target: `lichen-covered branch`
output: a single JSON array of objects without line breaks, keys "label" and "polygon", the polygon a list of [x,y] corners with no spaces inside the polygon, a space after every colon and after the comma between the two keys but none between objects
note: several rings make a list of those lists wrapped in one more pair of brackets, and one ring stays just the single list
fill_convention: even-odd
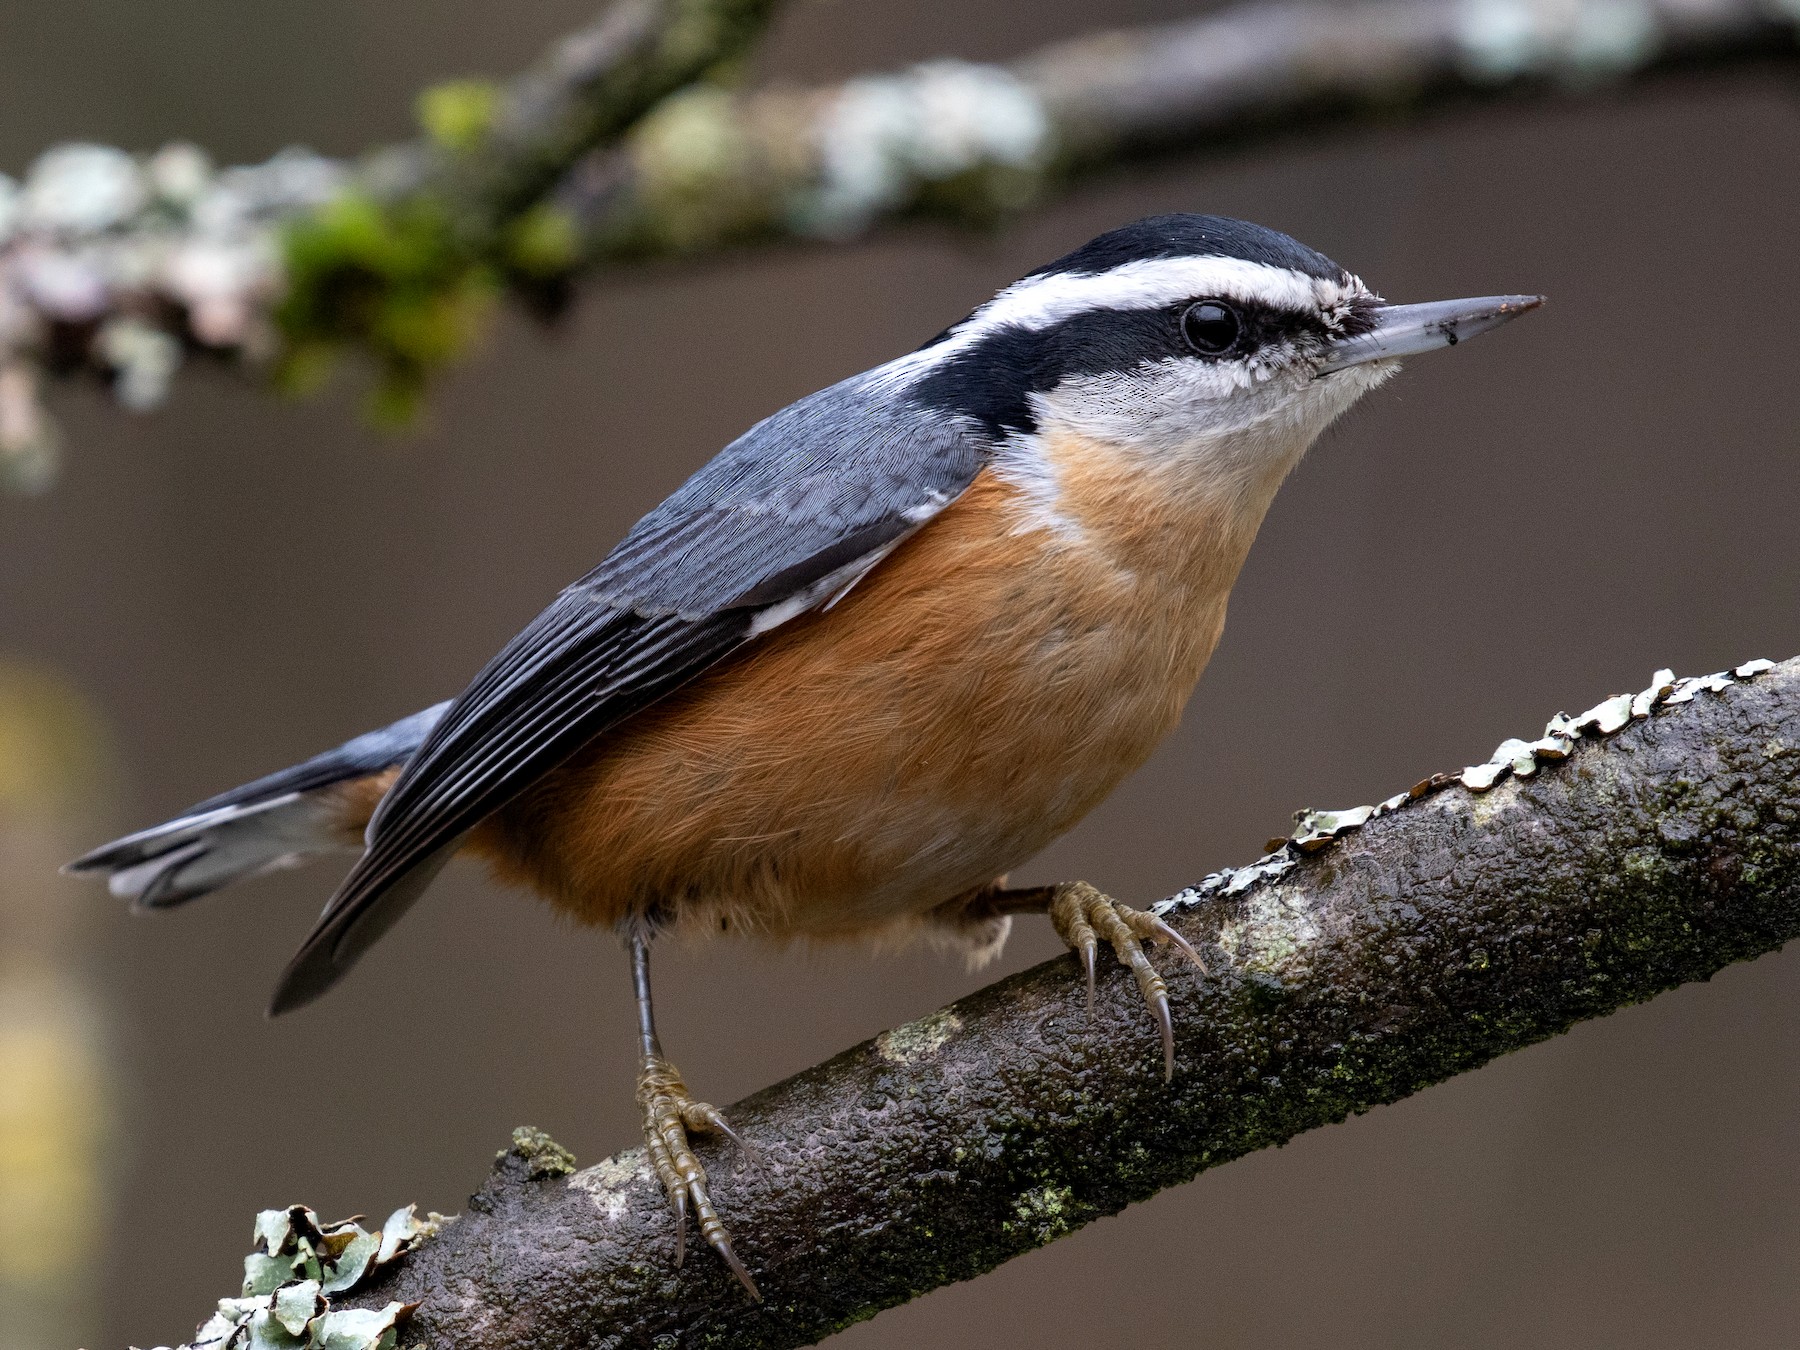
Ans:
[{"label": "lichen-covered branch", "polygon": [[587,156],[558,192],[593,260],[694,253],[758,238],[853,238],[884,219],[928,217],[981,226],[1128,159],[1245,143],[1304,124],[1384,125],[1446,105],[1532,91],[1569,96],[1610,91],[1625,81],[1679,68],[1796,57],[1800,4],[1737,0],[1277,0],[1243,4],[1184,22],[1092,34],[998,66],[936,60],[895,74],[863,76],[831,89],[737,93],[698,87],[661,104],[621,146]]},{"label": "lichen-covered branch", "polygon": [[101,373],[131,408],[157,403],[187,353],[274,359],[285,384],[307,385],[345,345],[363,349],[381,372],[377,411],[403,417],[431,371],[454,355],[502,289],[552,310],[580,271],[627,260],[702,254],[755,241],[852,239],[889,220],[927,217],[985,226],[1130,158],[1239,144],[1304,123],[1381,124],[1448,104],[1529,91],[1582,95],[1670,69],[1794,59],[1800,0],[1257,0],[1182,23],[1090,35],[1001,65],[942,60],[824,88],[737,92],[724,83],[768,21],[776,0],[622,0],[508,85],[458,80],[424,92],[418,103],[426,137],[346,164],[291,150],[262,165],[215,172],[197,149],[175,145],[143,159],[98,146],[63,146],[44,155],[19,186],[0,175],[0,479],[28,487],[49,481],[56,435],[38,400],[45,372]]},{"label": "lichen-covered branch", "polygon": [[293,217],[284,230],[285,277],[274,315],[287,347],[286,374],[304,383],[336,347],[358,345],[375,359],[381,376],[376,412],[391,421],[408,417],[429,373],[460,348],[495,290],[508,283],[523,295],[546,299],[578,261],[564,216],[541,205],[545,193],[586,153],[611,144],[661,101],[683,87],[730,69],[745,55],[777,7],[777,0],[616,0],[591,26],[559,41],[539,63],[504,87],[462,80],[427,90],[418,104],[427,139],[374,152],[330,202]]},{"label": "lichen-covered branch", "polygon": [[723,1266],[700,1255],[672,1266],[673,1218],[638,1148],[581,1171],[546,1138],[523,1131],[462,1215],[343,1302],[376,1310],[416,1304],[401,1341],[438,1349],[549,1350],[670,1344],[770,1348],[802,1345],[944,1283],[969,1278],[1204,1170],[1370,1108],[1800,936],[1800,659],[1684,682],[1659,672],[1650,689],[1553,722],[1537,741],[1507,741],[1485,765],[1430,779],[1375,809],[1303,815],[1293,839],[1253,867],[1219,875],[1165,903],[1164,914],[1205,954],[1211,975],[1173,975],[1180,1058],[1173,1084],[1164,1084],[1156,1038],[1123,968],[1102,977],[1098,1020],[1090,1025],[1075,961],[1053,959],[738,1103],[729,1114],[762,1156],[759,1166],[722,1147],[705,1157],[737,1244],[768,1300],[752,1306]]},{"label": "lichen-covered branch", "polygon": [[59,436],[40,399],[45,374],[93,373],[109,379],[125,407],[143,410],[160,402],[186,354],[197,352],[278,370],[282,383],[299,388],[317,379],[334,348],[355,343],[373,357],[382,376],[375,411],[390,418],[404,416],[428,372],[458,349],[503,280],[535,286],[569,268],[574,255],[556,220],[534,210],[542,195],[578,158],[622,133],[666,95],[739,62],[776,8],[777,0],[616,0],[591,25],[558,41],[540,62],[507,85],[461,79],[424,91],[418,101],[422,140],[374,150],[355,165],[290,148],[263,164],[218,170],[198,147],[177,143],[143,158],[105,146],[70,144],[45,152],[20,183],[0,173],[0,486],[41,489],[54,477]]},{"label": "lichen-covered branch", "polygon": [[744,55],[776,9],[776,0],[617,0],[590,25],[557,41],[539,63],[502,87],[479,81],[456,81],[425,92],[419,111],[430,137],[421,143],[382,151],[367,175],[372,185],[388,198],[427,192],[447,205],[475,249],[485,246],[591,148],[615,139],[664,97]]}]

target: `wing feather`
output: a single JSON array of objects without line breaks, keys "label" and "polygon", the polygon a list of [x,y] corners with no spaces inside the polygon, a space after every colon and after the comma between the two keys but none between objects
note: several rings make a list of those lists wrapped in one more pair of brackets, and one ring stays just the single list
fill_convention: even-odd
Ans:
[{"label": "wing feather", "polygon": [[967,487],[987,457],[977,435],[901,400],[866,398],[876,370],[792,405],[734,442],[632,530],[595,570],[566,590],[476,675],[412,757],[369,823],[366,849],[281,979],[271,1012],[297,1007],[329,988],[416,898],[469,830],[591,741],[794,613],[829,601]]}]

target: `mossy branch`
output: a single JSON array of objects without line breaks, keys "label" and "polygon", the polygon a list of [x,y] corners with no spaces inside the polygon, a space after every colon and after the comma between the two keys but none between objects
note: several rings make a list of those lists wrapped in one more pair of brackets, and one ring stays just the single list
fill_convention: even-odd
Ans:
[{"label": "mossy branch", "polygon": [[1088,35],[1000,65],[943,60],[824,88],[735,92],[726,85],[774,13],[777,0],[621,0],[511,83],[453,80],[420,95],[425,137],[345,164],[300,152],[216,174],[197,149],[175,145],[143,160],[97,146],[62,146],[43,157],[20,186],[0,175],[0,483],[42,488],[53,476],[58,432],[39,401],[44,375],[86,372],[108,378],[128,407],[155,405],[191,351],[273,367],[289,389],[313,384],[345,347],[370,355],[380,375],[374,411],[385,421],[406,418],[432,372],[464,348],[496,297],[509,291],[545,314],[556,312],[583,271],[644,258],[698,256],[752,243],[857,239],[889,221],[929,218],[986,228],[1131,159],[1248,145],[1299,126],[1383,126],[1470,101],[1517,95],[1592,96],[1665,71],[1794,60],[1800,2],[1775,0],[1256,0],[1182,23]]},{"label": "mossy branch", "polygon": [[[501,88],[464,80],[428,90],[419,103],[430,150],[414,182],[388,164],[370,176],[390,192],[423,192],[442,200],[461,218],[471,247],[479,250],[538,199],[584,152],[613,140],[670,93],[740,62],[777,9],[777,0],[617,0],[586,28],[560,39],[537,64]],[[399,151],[418,155],[421,146]]]},{"label": "mossy branch", "polygon": [[523,295],[548,303],[578,258],[560,215],[540,212],[540,198],[583,155],[617,137],[666,96],[694,82],[721,76],[742,61],[774,12],[778,0],[616,0],[591,25],[558,41],[540,62],[508,84],[458,79],[427,90],[417,100],[423,139],[374,150],[352,165],[289,149],[264,164],[217,171],[200,149],[179,143],[142,159],[101,145],[64,145],[42,155],[20,184],[0,173],[0,486],[39,490],[53,480],[60,438],[40,399],[44,375],[95,374],[110,381],[126,406],[140,410],[159,404],[186,355],[197,351],[275,371],[277,385],[299,390],[319,381],[337,351],[352,346],[370,356],[380,376],[372,409],[380,421],[408,418],[429,374],[465,346],[495,294],[509,284]]},{"label": "mossy branch", "polygon": [[425,140],[370,153],[340,195],[318,208],[299,212],[285,224],[285,278],[275,316],[286,346],[283,372],[289,384],[303,384],[321,368],[321,357],[344,345],[359,345],[375,359],[382,376],[375,409],[381,421],[405,421],[430,374],[464,346],[494,292],[509,284],[522,294],[547,302],[578,261],[572,240],[562,237],[560,218],[539,208],[545,195],[583,155],[611,143],[672,92],[732,68],[745,56],[777,8],[777,0],[616,0],[591,25],[558,41],[537,64],[504,86],[477,80],[454,80],[425,91],[417,102]]},{"label": "mossy branch", "polygon": [[1165,914],[1206,956],[1211,976],[1172,975],[1180,1057],[1173,1084],[1164,1084],[1156,1039],[1131,979],[1117,966],[1103,975],[1097,1021],[1090,1024],[1074,959],[1048,961],[752,1096],[729,1113],[763,1158],[752,1167],[731,1147],[706,1148],[717,1197],[768,1302],[756,1306],[705,1251],[672,1266],[673,1218],[638,1148],[581,1171],[546,1137],[522,1130],[464,1214],[347,1301],[376,1310],[417,1303],[402,1341],[438,1349],[559,1350],[598,1346],[797,1347],[947,1282],[967,1279],[1214,1166],[1408,1094],[1564,1030],[1778,947],[1800,934],[1800,659],[1685,683],[1668,679],[1552,725],[1538,742],[1507,742],[1486,765],[1433,778],[1375,810],[1307,814],[1280,854],[1172,898]]}]

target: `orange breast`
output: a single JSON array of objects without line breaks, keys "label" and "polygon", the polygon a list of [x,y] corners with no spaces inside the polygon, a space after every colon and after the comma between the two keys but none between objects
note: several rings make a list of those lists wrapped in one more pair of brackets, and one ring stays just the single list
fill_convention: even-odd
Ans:
[{"label": "orange breast", "polygon": [[1194,501],[1173,509],[1155,487],[1108,470],[1105,449],[1067,440],[1056,445],[1069,530],[1027,529],[1019,493],[989,472],[830,609],[792,620],[597,742],[492,819],[470,841],[506,879],[525,882],[586,923],[612,924],[634,913],[692,925],[825,937],[889,930],[1023,861],[1097,804],[1171,729],[1221,632],[1226,595],[1249,539]]}]

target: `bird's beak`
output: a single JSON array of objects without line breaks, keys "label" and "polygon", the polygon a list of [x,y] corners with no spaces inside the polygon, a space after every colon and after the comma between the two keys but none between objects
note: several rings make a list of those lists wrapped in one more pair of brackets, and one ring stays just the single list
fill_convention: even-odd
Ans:
[{"label": "bird's beak", "polygon": [[1354,336],[1339,339],[1331,347],[1317,373],[1322,375],[1372,361],[1405,357],[1456,344],[1497,327],[1543,304],[1543,296],[1514,295],[1471,298],[1406,305],[1382,305],[1373,310],[1374,327]]}]

